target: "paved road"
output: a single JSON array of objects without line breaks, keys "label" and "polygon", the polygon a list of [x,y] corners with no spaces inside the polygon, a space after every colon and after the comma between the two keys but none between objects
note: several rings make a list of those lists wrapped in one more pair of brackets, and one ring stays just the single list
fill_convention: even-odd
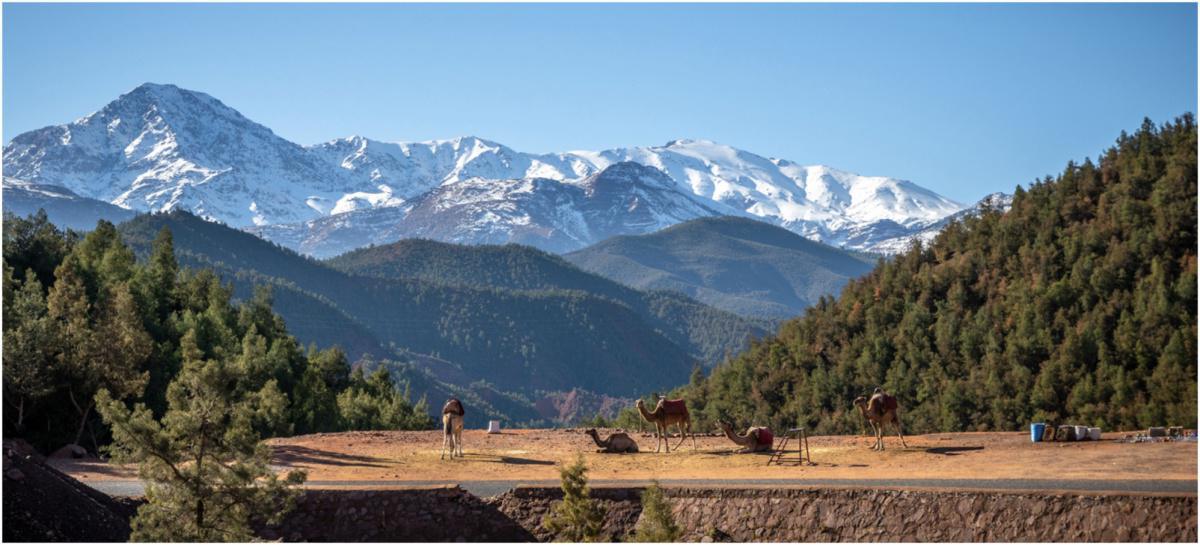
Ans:
[{"label": "paved road", "polygon": [[[1081,492],[1197,493],[1197,481],[1169,480],[1077,480],[999,479],[730,479],[726,480],[668,479],[660,482],[665,486],[826,486],[875,488],[928,488],[998,490],[1043,490]],[[557,486],[558,480],[496,481],[388,481],[309,481],[308,486],[328,488],[341,487],[418,486],[458,484],[475,495],[485,497],[500,494],[518,485]],[[130,496],[142,495],[142,482],[135,480],[96,480],[84,482],[109,495]],[[643,486],[648,481],[634,480],[592,480],[591,486]]]}]

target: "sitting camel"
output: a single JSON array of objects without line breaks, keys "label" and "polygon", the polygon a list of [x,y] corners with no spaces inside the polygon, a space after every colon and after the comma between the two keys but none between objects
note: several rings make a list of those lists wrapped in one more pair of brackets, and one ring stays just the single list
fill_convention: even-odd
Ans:
[{"label": "sitting camel", "polygon": [[749,427],[744,435],[738,435],[734,433],[731,423],[724,421],[717,422],[725,436],[743,448],[736,452],[741,453],[770,452],[773,450],[773,435],[770,429],[766,427]]},{"label": "sitting camel", "polygon": [[602,441],[599,437],[597,430],[593,428],[585,431],[601,449],[596,452],[601,453],[638,453],[638,445],[628,434],[621,432],[612,433],[608,438]]},{"label": "sitting camel", "polygon": [[464,425],[465,410],[461,401],[455,398],[450,398],[444,406],[442,414],[444,437],[441,459],[445,458],[447,447],[449,447],[451,460],[456,456],[463,457],[462,446],[462,433]]},{"label": "sitting camel", "polygon": [[902,427],[898,415],[898,402],[895,397],[885,393],[877,388],[874,394],[869,400],[863,396],[857,397],[853,403],[872,426],[876,439],[873,450],[884,450],[883,434],[885,425],[892,422],[895,426],[903,447],[908,448],[903,438]]},{"label": "sitting camel", "polygon": [[653,412],[646,410],[643,400],[639,399],[636,404],[638,411],[645,420],[655,425],[656,429],[656,453],[660,451],[662,443],[666,442],[666,452],[670,452],[668,430],[670,425],[678,425],[681,433],[681,439],[676,448],[680,447],[688,435],[692,435],[693,450],[697,449],[695,438],[690,429],[691,423],[689,413],[684,399],[670,400],[660,398]]}]

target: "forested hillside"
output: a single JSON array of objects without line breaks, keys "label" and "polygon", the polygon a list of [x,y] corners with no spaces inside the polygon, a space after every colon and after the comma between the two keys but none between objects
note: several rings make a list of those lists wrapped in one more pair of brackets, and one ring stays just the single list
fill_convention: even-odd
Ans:
[{"label": "forested hillside", "polygon": [[108,440],[108,430],[96,414],[95,395],[103,389],[115,400],[143,403],[159,418],[167,408],[168,387],[188,363],[213,362],[253,405],[253,429],[263,436],[355,429],[429,428],[434,424],[423,401],[413,404],[386,369],[370,374],[352,368],[341,349],[305,350],[287,330],[282,319],[272,311],[270,296],[264,290],[240,302],[211,270],[180,270],[170,230],[158,231],[144,260],[140,263],[112,224],[102,220],[86,237],[59,230],[40,213],[27,219],[5,216],[4,227],[3,385],[6,404],[4,437],[24,437],[42,449],[55,449],[67,443],[83,444],[96,453]]},{"label": "forested hillside", "polygon": [[678,292],[661,290],[641,291],[579,268],[560,257],[529,246],[517,245],[460,245],[421,239],[405,239],[394,243],[355,250],[326,261],[331,266],[348,274],[398,280],[418,280],[444,285],[493,290],[547,291],[574,291],[618,302],[636,313],[645,324],[687,350],[704,365],[713,365],[730,352],[737,352],[747,346],[750,338],[763,336],[769,330],[767,321],[750,319],[700,303]]},{"label": "forested hillside", "polygon": [[1063,172],[1016,191],[1010,213],[988,212],[949,226],[929,245],[916,247],[847,285],[838,298],[824,298],[803,317],[785,323],[776,336],[764,340],[684,389],[694,407],[707,419],[725,414],[747,422],[780,426],[804,425],[820,433],[859,431],[862,419],[851,407],[852,399],[880,386],[899,397],[906,429],[916,432],[964,430],[1017,430],[1033,421],[1076,422],[1116,429],[1196,424],[1197,298],[1197,138],[1194,118],[1190,113],[1158,128],[1148,120],[1134,135],[1123,134],[1097,161],[1069,162]]},{"label": "forested hillside", "polygon": [[[442,285],[419,280],[392,280],[348,275],[248,234],[180,212],[142,216],[120,227],[135,247],[150,234],[166,226],[175,234],[176,245],[201,261],[241,275],[250,275],[292,287],[328,303],[390,347],[438,357],[458,365],[464,381],[486,381],[506,390],[562,390],[578,387],[612,395],[629,395],[648,384],[666,385],[685,377],[696,360],[684,349],[644,325],[633,310],[614,301],[574,291],[524,292]],[[301,332],[312,322],[326,328],[329,315],[310,315],[280,306],[280,313]]]},{"label": "forested hillside", "polygon": [[834,294],[850,279],[865,273],[873,267],[874,259],[812,241],[781,227],[746,218],[726,216],[692,220],[651,234],[614,237],[564,256],[566,260],[586,270],[640,289],[674,290],[713,306],[743,315],[777,320],[797,316],[824,295]]}]

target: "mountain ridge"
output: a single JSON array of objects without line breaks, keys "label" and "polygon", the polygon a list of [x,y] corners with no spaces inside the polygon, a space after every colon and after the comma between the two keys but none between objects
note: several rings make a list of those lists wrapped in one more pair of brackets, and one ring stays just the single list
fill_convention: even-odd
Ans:
[{"label": "mountain ridge", "polygon": [[799,315],[822,296],[836,294],[845,282],[870,271],[873,261],[805,238],[781,227],[748,218],[723,216],[690,220],[650,234],[619,236],[562,256],[568,261],[586,270],[639,289],[662,289],[678,291],[707,304],[738,314],[774,320]]},{"label": "mountain ridge", "polygon": [[[578,199],[562,197],[583,180],[617,164],[630,161],[659,170],[675,184],[660,189],[674,197],[644,206],[651,214],[681,221],[714,212],[760,218],[831,245],[867,250],[883,240],[869,226],[885,222],[900,226],[900,236],[962,209],[962,205],[905,180],[858,175],[820,165],[803,166],[783,159],[765,157],[706,140],[678,139],[661,146],[539,154],[523,153],[477,136],[412,143],[387,143],[355,135],[306,147],[290,142],[207,94],[167,84],[143,84],[82,119],[19,134],[4,149],[5,174],[33,183],[64,186],[78,195],[137,211],[161,211],[179,208],[240,228],[260,228],[259,234],[301,250],[319,239],[343,244],[325,252],[326,256],[353,248],[344,244],[408,232],[397,227],[413,210],[416,236],[435,230],[428,225],[452,223],[459,216],[422,213],[420,202],[448,202],[455,184],[494,185],[497,180],[523,180],[508,186],[533,185],[536,197],[503,201],[519,212],[522,205],[563,204],[562,214],[546,216],[544,249],[567,252],[598,241],[596,237],[572,242],[561,234],[571,231],[577,218],[566,208]],[[539,242],[518,225],[500,218],[483,230],[460,224],[449,229],[444,238],[457,242]],[[685,202],[696,203],[685,218],[654,208]],[[478,213],[469,215],[477,225],[491,218]],[[336,232],[344,229],[365,231],[364,235]],[[485,233],[479,241],[470,238],[475,232]],[[895,227],[879,233],[894,235]]]}]

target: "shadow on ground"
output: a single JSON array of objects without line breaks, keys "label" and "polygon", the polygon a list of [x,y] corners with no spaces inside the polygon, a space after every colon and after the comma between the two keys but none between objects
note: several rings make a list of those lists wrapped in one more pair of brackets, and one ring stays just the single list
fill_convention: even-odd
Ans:
[{"label": "shadow on ground", "polygon": [[554,461],[523,458],[482,454],[464,453],[463,458],[471,461],[475,461],[491,463],[497,463],[519,465],[555,465]]},{"label": "shadow on ground", "polygon": [[379,468],[388,467],[386,459],[368,456],[354,455],[327,451],[305,447],[288,445],[273,447],[273,463],[295,467],[304,464],[317,464],[331,466],[356,467],[368,467]]},{"label": "shadow on ground", "polygon": [[971,451],[983,450],[984,446],[960,446],[956,447],[936,447],[926,448],[925,452],[933,454],[940,454],[948,456],[955,456],[962,452]]}]

